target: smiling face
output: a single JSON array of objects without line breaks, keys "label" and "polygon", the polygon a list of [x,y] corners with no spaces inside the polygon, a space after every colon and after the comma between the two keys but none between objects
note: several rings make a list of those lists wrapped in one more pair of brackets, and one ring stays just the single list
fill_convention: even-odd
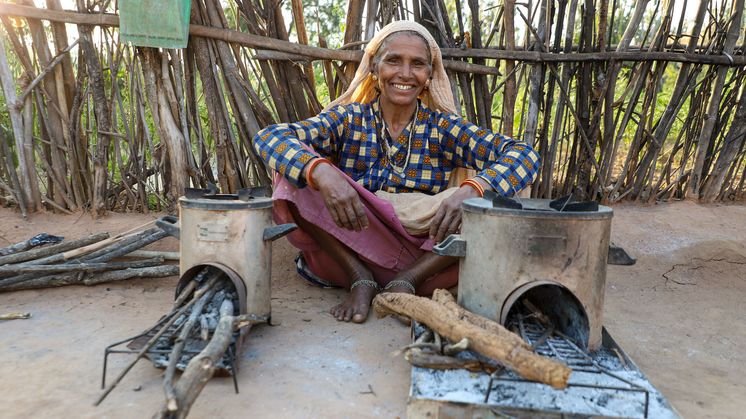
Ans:
[{"label": "smiling face", "polygon": [[398,108],[403,110],[409,108],[415,104],[417,98],[423,90],[431,77],[432,67],[430,61],[430,53],[424,40],[419,36],[407,33],[391,34],[384,42],[376,57],[373,72],[378,78],[378,84],[381,91],[380,96],[381,106],[387,108]]}]

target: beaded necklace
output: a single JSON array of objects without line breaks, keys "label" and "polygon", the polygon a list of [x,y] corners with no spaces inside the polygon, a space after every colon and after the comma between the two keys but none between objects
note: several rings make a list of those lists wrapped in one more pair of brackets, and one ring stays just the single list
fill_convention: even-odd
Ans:
[{"label": "beaded necklace", "polygon": [[[386,153],[388,163],[389,163],[393,171],[399,174],[403,174],[409,162],[411,154],[411,144],[415,129],[415,123],[417,111],[419,107],[417,105],[408,125],[409,133],[406,149],[407,151],[403,166],[398,166],[394,161],[395,153],[389,143],[388,138],[390,134],[386,125],[385,119],[383,118],[381,108],[376,114],[376,119],[378,123],[376,125],[378,138],[381,140],[382,151]],[[382,128],[382,130],[377,129],[379,124]]]}]

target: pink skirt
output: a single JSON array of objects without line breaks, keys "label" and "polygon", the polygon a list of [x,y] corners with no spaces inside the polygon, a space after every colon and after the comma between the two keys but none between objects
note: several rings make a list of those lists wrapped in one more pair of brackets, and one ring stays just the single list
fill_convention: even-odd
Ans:
[{"label": "pink skirt", "polygon": [[[355,252],[372,273],[377,283],[383,287],[400,271],[409,267],[424,254],[432,249],[433,241],[426,237],[417,237],[409,235],[399,221],[391,204],[372,193],[340,171],[351,186],[357,191],[364,206],[369,222],[369,227],[359,232],[338,227],[331,217],[319,192],[309,187],[298,189],[280,175],[275,177],[273,214],[276,224],[294,222],[293,217],[288,207],[288,202],[292,202],[305,220],[323,229]],[[300,249],[308,269],[319,278],[332,285],[349,288],[350,280],[341,267],[330,255],[323,251],[317,241],[308,232],[298,229],[287,236],[291,244]],[[417,295],[430,295],[437,288],[451,288],[458,283],[458,263],[428,279],[418,287]]]}]

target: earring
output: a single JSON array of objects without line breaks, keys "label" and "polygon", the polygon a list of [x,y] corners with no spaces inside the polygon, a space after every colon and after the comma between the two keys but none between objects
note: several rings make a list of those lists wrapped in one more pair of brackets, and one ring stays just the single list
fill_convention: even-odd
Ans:
[{"label": "earring", "polygon": [[432,80],[428,79],[425,84],[424,88],[425,90],[429,89],[431,81]]},{"label": "earring", "polygon": [[378,81],[378,76],[374,74],[371,73],[372,80],[374,81]]}]

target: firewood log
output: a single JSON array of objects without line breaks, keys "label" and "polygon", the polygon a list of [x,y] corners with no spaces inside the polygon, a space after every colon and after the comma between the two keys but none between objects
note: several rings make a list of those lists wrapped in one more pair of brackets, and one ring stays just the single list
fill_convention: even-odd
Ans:
[{"label": "firewood log", "polygon": [[69,241],[34,249],[29,250],[0,257],[0,265],[12,264],[16,263],[29,261],[48,256],[58,254],[96,243],[109,238],[109,233],[99,233],[81,239]]},{"label": "firewood log", "polygon": [[503,364],[517,373],[524,378],[544,383],[560,389],[565,388],[571,371],[568,367],[560,363],[526,350],[523,346],[494,334],[464,319],[460,318],[442,304],[426,298],[400,293],[385,293],[377,295],[373,302],[374,309],[378,317],[394,314],[404,315],[426,325],[441,335],[454,342],[467,338],[472,349]]},{"label": "firewood log", "polygon": [[463,319],[496,335],[507,342],[510,342],[527,350],[531,350],[531,346],[517,335],[496,322],[471,312],[458,305],[450,292],[444,289],[436,289],[433,293],[432,300],[436,301],[455,314],[458,318]]},{"label": "firewood log", "polygon": [[471,359],[463,359],[432,353],[428,353],[418,348],[414,348],[406,351],[405,358],[411,365],[424,368],[448,370],[449,369],[464,369],[475,372],[491,372],[495,370],[495,367],[481,362],[482,361]]}]

